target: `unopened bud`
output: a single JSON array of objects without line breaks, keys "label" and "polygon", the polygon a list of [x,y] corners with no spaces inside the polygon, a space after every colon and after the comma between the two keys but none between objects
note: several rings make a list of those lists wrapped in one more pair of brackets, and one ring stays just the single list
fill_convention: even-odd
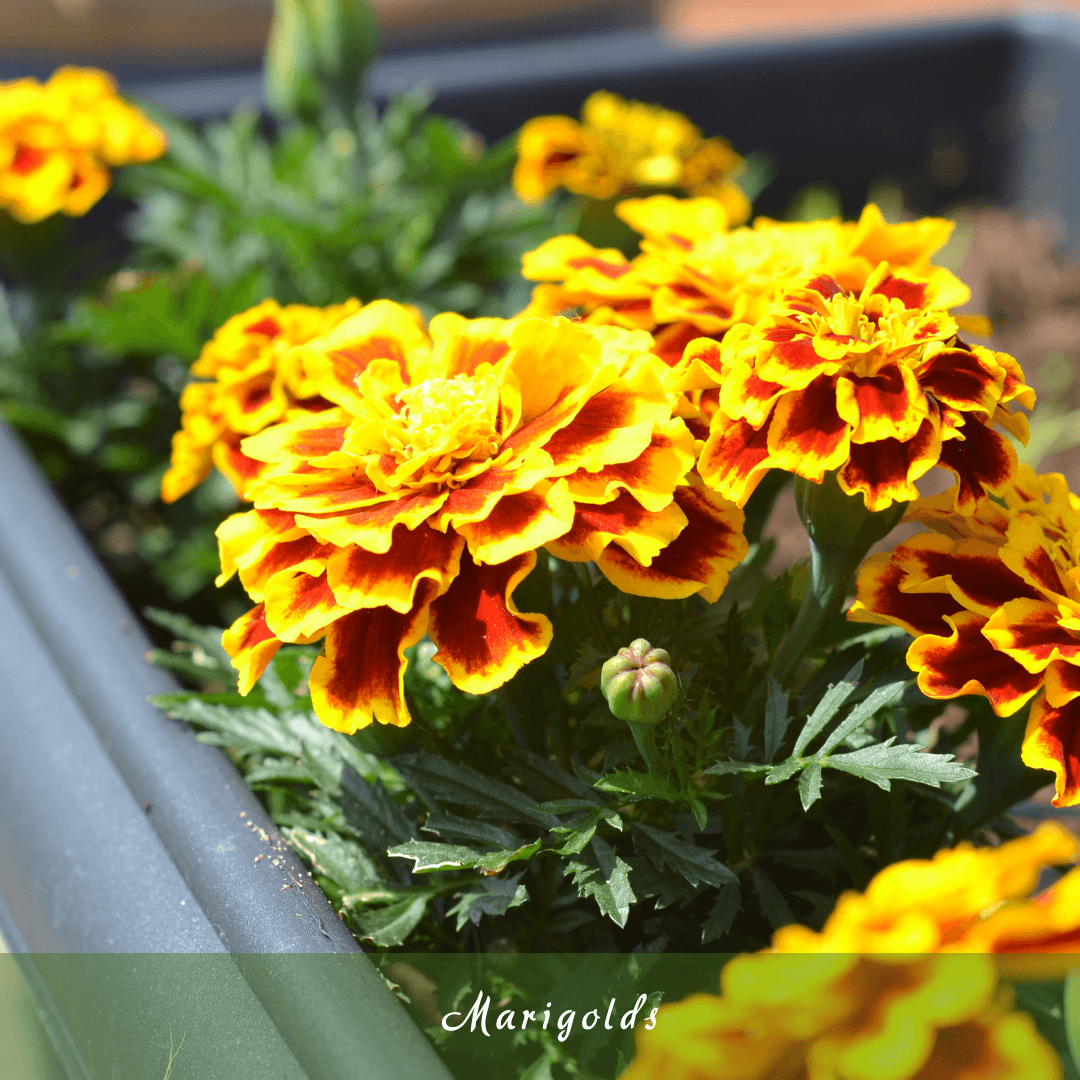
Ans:
[{"label": "unopened bud", "polygon": [[664,649],[654,649],[647,640],[639,638],[623,648],[603,665],[601,676],[601,689],[615,718],[634,723],[658,723],[675,703],[679,693],[679,681],[671,667],[669,654]]}]

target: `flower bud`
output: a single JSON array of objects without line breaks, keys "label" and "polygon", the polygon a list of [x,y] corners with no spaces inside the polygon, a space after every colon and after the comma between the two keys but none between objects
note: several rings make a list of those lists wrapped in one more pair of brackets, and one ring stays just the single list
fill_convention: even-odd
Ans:
[{"label": "flower bud", "polygon": [[634,723],[656,723],[662,719],[674,704],[679,694],[678,678],[670,666],[670,657],[666,650],[653,648],[647,640],[640,638],[623,648],[603,665],[601,676],[601,689],[615,718]]}]

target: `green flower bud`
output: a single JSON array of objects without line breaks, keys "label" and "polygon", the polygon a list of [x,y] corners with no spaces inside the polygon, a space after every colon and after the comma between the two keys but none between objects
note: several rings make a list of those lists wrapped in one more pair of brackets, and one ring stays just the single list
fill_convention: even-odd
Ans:
[{"label": "green flower bud", "polygon": [[634,723],[653,724],[659,722],[673,706],[679,694],[679,680],[671,667],[669,654],[664,649],[654,649],[647,640],[639,638],[623,648],[603,665],[601,676],[601,689],[615,718]]}]

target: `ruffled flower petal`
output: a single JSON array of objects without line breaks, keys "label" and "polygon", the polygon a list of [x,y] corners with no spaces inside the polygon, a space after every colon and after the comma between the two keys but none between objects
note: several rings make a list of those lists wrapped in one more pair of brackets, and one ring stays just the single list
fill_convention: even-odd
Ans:
[{"label": "ruffled flower petal", "polygon": [[239,693],[246,694],[252,689],[282,644],[269,628],[266,621],[264,605],[260,603],[238,619],[222,634],[222,646],[231,658],[233,665],[239,673]]},{"label": "ruffled flower petal", "polygon": [[286,571],[276,574],[265,589],[265,619],[268,626],[282,641],[309,642],[320,637],[331,624],[345,615],[349,609],[338,603],[327,582],[326,570],[322,569],[316,574],[299,571]]},{"label": "ruffled flower petal", "polygon": [[1022,760],[1031,768],[1050,770],[1054,774],[1055,792],[1053,806],[1070,806],[1080,804],[1080,699],[1074,699],[1057,708],[1050,705],[1045,695],[1040,695],[1032,707],[1022,746]]},{"label": "ruffled flower petal", "polygon": [[1060,659],[1080,664],[1080,639],[1062,626],[1057,605],[1042,599],[1019,598],[1008,601],[992,614],[982,632],[998,651],[1013,658],[1029,672],[1040,673],[1052,662]]}]

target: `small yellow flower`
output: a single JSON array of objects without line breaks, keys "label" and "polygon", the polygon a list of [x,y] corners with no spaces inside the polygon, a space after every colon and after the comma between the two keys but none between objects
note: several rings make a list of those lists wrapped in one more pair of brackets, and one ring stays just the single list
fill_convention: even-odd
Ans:
[{"label": "small yellow flower", "polygon": [[243,498],[261,465],[245,455],[239,446],[242,439],[284,419],[291,408],[316,412],[331,406],[305,377],[292,349],[324,333],[361,308],[357,299],[323,309],[299,305],[281,306],[271,299],[229,319],[205,346],[190,372],[200,380],[190,383],[181,394],[182,428],[173,437],[171,467],[162,480],[162,500],[172,503],[201,483],[215,464]]},{"label": "small yellow flower", "polygon": [[110,183],[110,167],[146,162],[159,157],[166,149],[165,135],[141,112],[118,97],[115,84],[109,74],[97,70],[66,67],[58,69],[44,85],[29,77],[0,84],[0,205],[21,222],[34,223],[58,211],[77,216],[84,214],[107,190]]},{"label": "small yellow flower", "polygon": [[518,159],[513,178],[515,190],[523,202],[538,203],[559,187],[598,199],[607,199],[633,188],[678,187],[693,194],[712,195],[723,205],[728,222],[739,224],[749,216],[749,203],[739,187],[728,177],[743,160],[723,138],[703,139],[700,132],[684,115],[663,108],[626,100],[605,91],[598,91],[585,100],[580,123],[566,116],[541,116],[526,123],[519,134]]},{"label": "small yellow flower", "polygon": [[981,1080],[1061,1080],[1061,1063],[1028,1014],[1012,1011],[1013,994],[999,983],[1000,977],[1060,978],[1064,968],[1053,954],[1045,962],[1032,954],[1080,951],[1080,870],[1074,870],[1041,896],[1030,898],[1041,867],[1075,861],[1080,849],[1077,839],[1056,825],[1043,825],[1034,835],[993,848],[958,847],[938,852],[932,860],[911,860],[889,866],[873,879],[864,894],[844,893],[820,933],[798,925],[778,930],[770,950],[736,957],[721,972],[721,996],[701,994],[659,1009],[653,1029],[637,1028],[637,1056],[622,1080]]}]

